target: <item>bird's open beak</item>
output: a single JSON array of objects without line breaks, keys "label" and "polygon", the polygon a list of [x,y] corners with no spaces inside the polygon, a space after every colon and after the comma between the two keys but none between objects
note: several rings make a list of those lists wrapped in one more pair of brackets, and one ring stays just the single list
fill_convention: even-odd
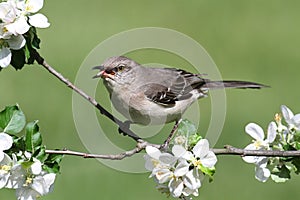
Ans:
[{"label": "bird's open beak", "polygon": [[94,78],[98,78],[100,77],[106,79],[104,78],[108,78],[113,79],[114,78],[114,74],[110,73],[108,73],[105,71],[103,66],[96,66],[91,69],[96,70],[94,69],[99,70],[101,71],[99,72],[94,76],[92,77]]}]

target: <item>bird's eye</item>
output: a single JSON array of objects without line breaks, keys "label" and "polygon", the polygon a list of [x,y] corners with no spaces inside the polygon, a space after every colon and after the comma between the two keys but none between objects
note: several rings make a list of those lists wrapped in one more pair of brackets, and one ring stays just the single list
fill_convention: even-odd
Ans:
[{"label": "bird's eye", "polygon": [[117,67],[117,71],[119,72],[124,70],[125,69],[125,65],[121,64],[118,66]]}]

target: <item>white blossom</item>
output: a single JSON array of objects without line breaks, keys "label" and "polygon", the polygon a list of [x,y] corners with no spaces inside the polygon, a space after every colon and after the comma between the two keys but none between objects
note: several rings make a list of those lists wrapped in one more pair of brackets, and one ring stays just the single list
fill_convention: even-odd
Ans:
[{"label": "white blossom", "polygon": [[11,62],[12,54],[10,49],[16,50],[20,49],[25,46],[26,41],[23,35],[28,32],[31,26],[39,28],[46,28],[50,26],[47,17],[42,14],[37,13],[43,6],[43,0],[8,0],[0,3],[0,67],[3,68],[7,67]]},{"label": "white blossom", "polygon": [[267,168],[268,158],[264,157],[260,162],[256,164],[255,169],[255,178],[260,181],[262,182],[266,182],[271,175],[271,173],[269,169]]},{"label": "white blossom", "polygon": [[281,111],[284,118],[288,125],[290,130],[294,129],[296,130],[300,130],[300,114],[298,114],[294,115],[294,114],[287,106],[283,105],[281,107]]},{"label": "white blossom", "polygon": [[217,158],[213,152],[209,150],[209,145],[208,140],[204,139],[200,139],[202,140],[199,140],[192,150],[192,152],[188,151],[187,150],[183,156],[183,158],[184,158],[188,161],[195,167],[199,168],[199,170],[201,166],[207,167],[209,168],[214,167],[217,161]]},{"label": "white blossom", "polygon": [[52,191],[52,187],[54,183],[56,175],[57,174],[51,173],[46,173],[44,172],[39,175],[34,177],[34,178],[27,177],[25,184],[21,187],[16,189],[16,195],[18,199],[19,200],[34,200],[41,196],[45,195]]},{"label": "white blossom", "polygon": [[11,148],[13,143],[13,140],[11,136],[7,134],[2,132],[1,134],[0,132],[0,162],[4,159],[5,155],[5,153],[3,151],[7,150]]},{"label": "white blossom", "polygon": [[[268,127],[267,139],[264,139],[265,137],[263,129],[258,125],[254,123],[249,123],[245,128],[246,133],[248,134],[254,139],[253,142],[245,147],[245,150],[259,150],[263,149],[268,150],[270,149],[269,145],[275,140],[277,132],[276,131],[277,129],[276,124],[275,122],[271,122]],[[243,160],[249,163],[258,163],[265,157],[251,156],[246,156],[242,158],[244,159]]]},{"label": "white blossom", "polygon": [[11,166],[12,162],[11,158],[6,154],[4,154],[4,158],[0,162],[0,189],[4,187],[6,185],[10,175]]},{"label": "white blossom", "polygon": [[146,147],[146,153],[145,158],[146,162],[145,166],[148,170],[152,171],[150,177],[154,177],[158,184],[158,188],[163,188],[164,193],[167,187],[169,193],[174,197],[189,196],[191,195],[198,196],[198,190],[201,186],[200,176],[202,175],[201,169],[204,167],[209,168],[213,168],[217,161],[215,154],[209,150],[209,145],[207,139],[201,139],[194,147],[192,151],[188,151],[181,145],[174,145],[172,149],[172,153],[162,153],[159,149],[150,146]]},{"label": "white blossom", "polygon": [[42,14],[39,13],[31,16],[29,16],[29,23],[33,26],[39,28],[46,28],[50,26],[50,22],[49,24],[47,17]]},{"label": "white blossom", "polygon": [[[40,161],[34,158],[34,162],[27,167],[29,161],[16,161],[14,158],[14,163],[10,171],[10,175],[7,181],[6,188],[16,189],[16,195],[19,200],[34,200],[41,196],[45,195],[52,191],[52,187],[55,180],[56,174],[52,173],[48,173],[42,170],[42,165]],[[26,164],[22,164],[22,162],[26,162]]]}]

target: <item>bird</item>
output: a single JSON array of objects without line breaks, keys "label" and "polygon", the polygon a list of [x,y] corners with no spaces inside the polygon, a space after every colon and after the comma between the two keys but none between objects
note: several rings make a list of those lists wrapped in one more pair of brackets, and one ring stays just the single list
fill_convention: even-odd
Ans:
[{"label": "bird", "polygon": [[164,124],[181,120],[183,113],[197,100],[208,96],[208,92],[212,89],[235,88],[241,88],[260,89],[268,86],[254,82],[231,80],[218,80],[216,81],[205,78],[203,74],[196,74],[177,68],[162,68],[146,67],[127,57],[123,56],[114,56],[107,59],[100,65],[92,68],[100,71],[92,78],[102,78],[105,86],[109,94],[112,103],[116,110],[119,112],[132,123],[143,125],[157,125]]}]

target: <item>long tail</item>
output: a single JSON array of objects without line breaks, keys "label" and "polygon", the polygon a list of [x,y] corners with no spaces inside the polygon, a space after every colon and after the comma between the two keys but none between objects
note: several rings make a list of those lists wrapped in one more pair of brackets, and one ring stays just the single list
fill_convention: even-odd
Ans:
[{"label": "long tail", "polygon": [[256,89],[270,87],[262,84],[252,82],[244,81],[227,80],[225,81],[213,81],[207,80],[205,84],[202,87],[209,89],[214,89],[231,88],[238,88],[243,89],[247,88]]}]

